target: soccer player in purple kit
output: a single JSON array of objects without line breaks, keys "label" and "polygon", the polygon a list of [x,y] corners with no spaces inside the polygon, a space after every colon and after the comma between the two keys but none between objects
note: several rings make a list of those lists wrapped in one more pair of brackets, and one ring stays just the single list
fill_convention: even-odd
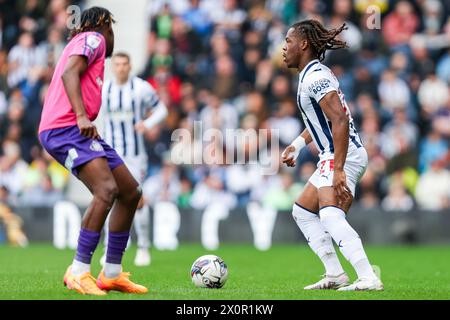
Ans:
[{"label": "soccer player in purple kit", "polygon": [[[144,286],[133,283],[129,278],[129,273],[122,272],[122,257],[127,244],[134,215],[142,193],[138,184],[115,150],[102,140],[93,122],[99,113],[101,102],[105,58],[111,57],[114,46],[114,33],[111,25],[115,22],[109,10],[99,7],[93,7],[82,12],[79,26],[71,31],[71,39],[65,48],[57,65],[45,99],[39,129],[39,138],[42,145],[57,161],[63,165],[85,184],[93,195],[93,200],[83,216],[76,254],[72,263],[68,268],[64,276],[64,283],[68,289],[77,291],[82,294],[105,295],[107,291],[113,290],[130,293],[145,293],[149,291]],[[97,280],[92,276],[90,270],[91,259],[99,241],[102,228],[110,211],[110,218],[106,262]]]}]

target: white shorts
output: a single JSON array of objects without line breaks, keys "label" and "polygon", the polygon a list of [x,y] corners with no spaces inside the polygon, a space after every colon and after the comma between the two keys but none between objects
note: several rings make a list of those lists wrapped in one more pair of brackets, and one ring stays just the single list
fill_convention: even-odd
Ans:
[{"label": "white shorts", "polygon": [[126,157],[122,159],[124,160],[125,164],[133,176],[140,185],[142,185],[145,179],[147,172],[148,165],[147,164],[147,159],[143,157]]},{"label": "white shorts", "polygon": [[[355,191],[356,185],[365,172],[368,162],[368,156],[364,147],[361,147],[347,154],[344,169],[345,175],[346,173],[347,184],[352,193],[353,197],[355,196]],[[334,159],[327,159],[325,160],[320,160],[317,165],[317,169],[310,178],[309,182],[318,189],[322,187],[332,186],[334,169]]]}]

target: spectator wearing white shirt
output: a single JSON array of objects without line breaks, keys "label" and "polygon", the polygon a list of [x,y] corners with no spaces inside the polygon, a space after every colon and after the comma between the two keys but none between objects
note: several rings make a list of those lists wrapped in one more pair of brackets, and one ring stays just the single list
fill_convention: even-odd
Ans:
[{"label": "spectator wearing white shirt", "polygon": [[223,208],[230,209],[236,207],[236,196],[231,192],[226,189],[225,176],[226,178],[226,168],[222,166],[210,166],[207,173],[203,179],[195,185],[190,202],[191,206],[195,209],[202,210],[219,203]]},{"label": "spectator wearing white shirt", "polygon": [[151,206],[153,206],[157,203],[162,201],[165,202],[171,202],[176,204],[179,195],[181,191],[181,187],[176,166],[168,161],[165,161],[160,171],[156,174],[148,178],[144,181],[143,188],[143,195],[147,203]]},{"label": "spectator wearing white shirt", "polygon": [[238,4],[236,0],[223,0],[223,10],[215,10],[211,12],[211,17],[212,21],[216,24],[216,29],[225,32],[226,36],[233,42],[239,39],[241,34],[240,29],[245,20],[247,16],[246,12],[238,7]]},{"label": "spectator wearing white shirt", "polygon": [[388,111],[392,113],[394,109],[401,108],[407,108],[409,104],[410,100],[410,90],[408,86],[405,81],[398,77],[393,70],[389,69],[383,72],[378,88],[378,93],[381,100],[382,107]]},{"label": "spectator wearing white shirt", "polygon": [[431,168],[428,171],[421,175],[417,184],[415,194],[417,202],[422,209],[433,210],[440,210],[450,208],[450,171],[444,168],[444,161],[437,161],[432,162]]},{"label": "spectator wearing white shirt", "polygon": [[21,158],[21,154],[19,145],[14,142],[6,140],[2,144],[4,155],[0,157],[0,185],[5,187],[9,190],[12,202],[16,204],[18,196],[22,193],[24,185],[24,181],[28,167],[27,163]]},{"label": "spectator wearing white shirt", "polygon": [[418,91],[418,98],[423,110],[428,114],[432,114],[437,111],[444,106],[445,106],[449,98],[449,89],[447,84],[439,78],[433,73],[428,76],[421,84]]},{"label": "spectator wearing white shirt", "polygon": [[34,44],[34,42],[32,34],[28,32],[24,32],[19,36],[18,44],[13,47],[9,53],[8,57],[9,67],[8,80],[8,84],[10,87],[14,87],[18,85],[27,78],[29,70],[33,67],[39,64],[39,52]]},{"label": "spectator wearing white shirt", "polygon": [[407,193],[405,188],[402,183],[402,181],[394,177],[394,181],[390,182],[389,189],[387,196],[383,199],[381,203],[381,207],[386,211],[408,211],[414,208],[414,202],[411,196]]},{"label": "spectator wearing white shirt", "polygon": [[225,134],[225,129],[234,129],[238,127],[238,114],[235,108],[231,105],[222,101],[216,94],[210,93],[207,99],[207,105],[201,110],[200,115],[200,120],[202,124],[203,131],[213,128],[221,130]]},{"label": "spectator wearing white shirt", "polygon": [[417,126],[407,119],[406,113],[404,109],[394,109],[394,116],[391,122],[386,125],[383,130],[381,148],[384,154],[389,158],[391,158],[396,155],[405,150],[405,148],[410,149],[414,148],[417,142],[419,132]]},{"label": "spectator wearing white shirt", "polygon": [[353,7],[352,4],[352,0],[334,0],[333,5],[334,14],[330,20],[330,26],[334,28],[338,27],[344,23],[346,24],[347,28],[341,35],[342,39],[346,42],[349,48],[348,49],[353,52],[360,50],[362,46],[362,35],[360,29],[354,24],[348,20],[351,15]]},{"label": "spectator wearing white shirt", "polygon": [[65,44],[63,40],[63,35],[62,31],[56,28],[50,28],[48,32],[47,39],[39,44],[37,48],[39,52],[39,64],[44,67],[48,66],[52,67],[56,66],[56,62],[58,61],[60,56],[64,50]]}]

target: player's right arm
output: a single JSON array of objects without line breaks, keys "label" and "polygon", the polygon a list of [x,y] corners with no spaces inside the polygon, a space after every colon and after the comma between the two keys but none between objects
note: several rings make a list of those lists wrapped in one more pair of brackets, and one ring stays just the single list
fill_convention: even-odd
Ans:
[{"label": "player's right arm", "polygon": [[295,162],[302,148],[309,144],[311,141],[312,143],[312,138],[308,130],[305,128],[301,134],[283,151],[282,156],[282,162],[287,164],[287,166],[291,167],[295,167]]}]

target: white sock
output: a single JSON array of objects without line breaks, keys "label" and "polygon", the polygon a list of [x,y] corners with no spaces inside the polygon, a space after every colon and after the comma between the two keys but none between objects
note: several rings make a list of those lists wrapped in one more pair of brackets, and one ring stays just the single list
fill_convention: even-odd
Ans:
[{"label": "white sock", "polygon": [[108,240],[109,226],[110,215],[108,215],[105,221],[103,229],[104,236],[103,240],[104,246],[105,255],[106,253],[108,244]]},{"label": "white sock", "polygon": [[334,248],[330,234],[325,230],[320,221],[319,216],[301,207],[297,204],[294,204],[292,214],[297,224],[304,235],[308,243],[311,248],[321,260],[325,268],[327,276],[336,276],[345,273],[341,265]]},{"label": "white sock", "polygon": [[358,278],[365,278],[372,279],[377,278],[377,277],[372,267],[367,258],[365,258],[355,263],[354,267],[357,272],[358,276]]},{"label": "white sock", "polygon": [[149,223],[150,217],[150,212],[148,206],[144,204],[142,208],[137,210],[134,219],[134,226],[137,238],[137,244],[138,248],[150,248],[150,221]]},{"label": "white sock", "polygon": [[103,270],[106,277],[106,278],[113,279],[118,277],[122,271],[122,265],[120,264],[114,264],[106,262],[105,263]]},{"label": "white sock", "polygon": [[79,276],[87,272],[90,272],[90,264],[88,264],[78,261],[74,259],[72,263],[71,270],[72,274],[76,276]]},{"label": "white sock", "polygon": [[356,231],[352,228],[346,219],[344,211],[342,209],[332,206],[326,206],[320,210],[320,220],[325,229],[326,229],[339,247],[344,256],[353,266],[359,278],[367,278],[372,279],[377,278],[370,264],[364,249],[360,238]]}]

